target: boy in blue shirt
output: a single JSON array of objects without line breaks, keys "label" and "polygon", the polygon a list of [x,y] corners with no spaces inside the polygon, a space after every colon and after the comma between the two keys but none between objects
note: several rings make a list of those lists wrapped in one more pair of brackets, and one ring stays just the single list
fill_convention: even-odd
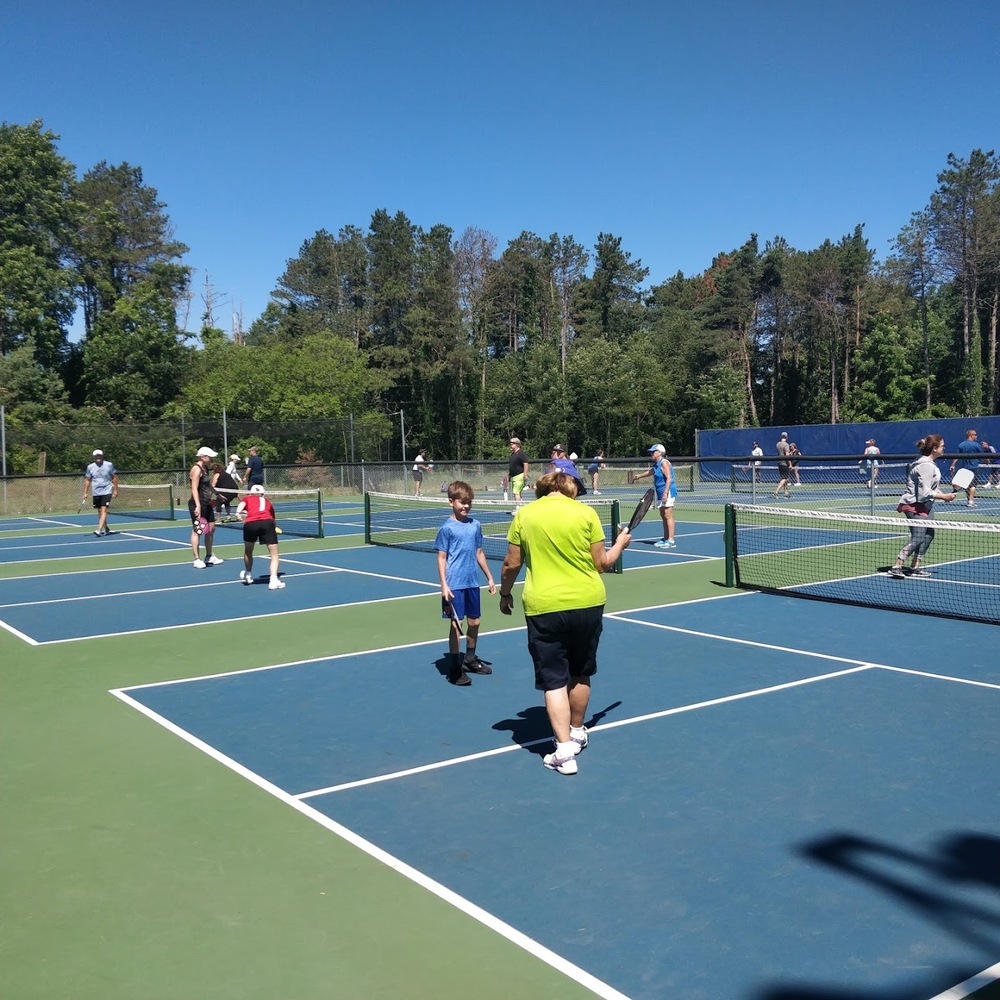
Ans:
[{"label": "boy in blue shirt", "polygon": [[[496,586],[482,548],[483,537],[481,524],[468,515],[475,495],[472,487],[464,481],[454,481],[448,485],[448,500],[453,513],[439,530],[435,541],[442,598],[442,617],[450,621],[449,638],[449,683],[464,687],[472,683],[466,673],[491,674],[491,667],[475,655],[481,616],[479,569],[485,574],[491,596],[496,593]],[[467,618],[466,651],[463,662],[460,652],[460,622]]]}]

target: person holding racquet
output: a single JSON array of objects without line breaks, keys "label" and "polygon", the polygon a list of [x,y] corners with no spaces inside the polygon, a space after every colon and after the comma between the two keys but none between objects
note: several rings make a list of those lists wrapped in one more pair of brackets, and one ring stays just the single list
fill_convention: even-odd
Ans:
[{"label": "person holding racquet", "polygon": [[237,515],[243,522],[244,556],[244,567],[239,576],[244,585],[251,585],[254,581],[252,569],[254,547],[258,541],[266,547],[270,558],[268,590],[285,589],[285,584],[279,577],[279,554],[275,512],[272,504],[266,496],[265,486],[255,484],[237,506]]},{"label": "person holding racquet", "polygon": [[[468,686],[471,682],[467,673],[487,675],[493,673],[488,663],[478,658],[476,650],[481,617],[480,571],[485,575],[490,595],[496,594],[496,586],[483,550],[482,525],[469,515],[475,493],[468,483],[457,480],[448,485],[448,500],[452,513],[438,531],[435,544],[442,599],[442,618],[449,619],[449,682],[458,686]],[[468,623],[464,661],[460,651],[463,617]]]},{"label": "person holding racquet", "polygon": [[110,534],[107,524],[108,509],[112,500],[118,496],[117,470],[112,463],[105,461],[102,449],[95,449],[92,454],[93,461],[86,467],[80,511],[86,503],[89,486],[93,498],[92,503],[98,514],[98,526],[94,533],[95,537]]},{"label": "person holding racquet", "polygon": [[604,530],[594,509],[576,501],[577,485],[575,478],[560,470],[540,476],[535,485],[537,501],[519,508],[508,532],[508,548],[501,571],[500,613],[513,614],[513,586],[523,565],[528,569],[522,594],[529,650],[534,667],[536,689],[542,691],[555,742],[554,752],[543,756],[544,767],[570,776],[578,772],[577,756],[590,742],[586,724],[592,678],[597,670],[597,652],[602,631],[606,589],[600,574],[610,571],[631,541],[631,533],[624,528],[610,548],[606,548]]},{"label": "person holding racquet", "polygon": [[[207,565],[218,565],[224,561],[213,554],[215,518],[213,503],[213,492],[209,467],[211,460],[217,457],[217,452],[207,447],[201,447],[196,453],[196,461],[189,473],[190,490],[191,494],[188,503],[192,524],[190,543],[194,557],[193,566],[197,569],[205,569]],[[205,560],[200,557],[200,545],[203,537],[205,545]]]},{"label": "person holding racquet", "polygon": [[931,575],[928,571],[921,569],[920,563],[934,538],[934,530],[929,523],[933,516],[933,505],[936,500],[951,502],[956,498],[956,492],[940,492],[941,473],[936,463],[946,449],[942,435],[930,434],[918,441],[916,446],[921,455],[908,469],[906,488],[896,509],[907,517],[910,539],[899,552],[894,564],[888,571],[889,576],[900,579],[907,575],[903,568],[907,558],[911,558],[910,576],[922,577]]},{"label": "person holding racquet", "polygon": [[663,538],[655,543],[656,548],[676,548],[673,510],[677,495],[676,482],[672,474],[672,465],[666,457],[666,450],[662,444],[656,443],[647,450],[652,456],[653,463],[649,469],[635,476],[634,481],[652,476],[654,480],[654,487],[663,528]]},{"label": "person holding racquet", "polygon": [[422,484],[424,477],[424,473],[432,468],[432,464],[426,460],[426,448],[419,448],[412,467],[412,473],[414,484],[414,496],[422,496]]},{"label": "person holding racquet", "polygon": [[[957,446],[957,450],[963,457],[951,461],[950,472],[953,485],[965,490],[968,498],[967,507],[974,507],[976,488],[975,484],[977,471],[979,467],[982,449],[978,441],[978,435],[976,430],[968,429],[964,440]],[[960,477],[956,481],[956,466]]]}]

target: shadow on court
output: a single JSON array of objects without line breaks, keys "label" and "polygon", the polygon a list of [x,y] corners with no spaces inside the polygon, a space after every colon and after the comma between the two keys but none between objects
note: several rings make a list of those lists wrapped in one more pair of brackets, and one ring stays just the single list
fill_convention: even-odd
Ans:
[{"label": "shadow on court", "polygon": [[869,888],[882,893],[920,920],[934,923],[954,938],[982,951],[982,964],[977,968],[935,970],[932,977],[892,991],[862,992],[799,983],[772,987],[755,994],[753,1000],[923,1000],[941,992],[943,982],[948,988],[977,974],[982,968],[993,964],[1000,949],[1000,899],[992,905],[957,898],[956,892],[971,886],[995,894],[1000,888],[1000,837],[975,833],[955,833],[941,839],[931,850],[923,854],[876,839],[841,833],[803,844],[799,852],[804,858],[866,883]]},{"label": "shadow on court", "polygon": [[[491,727],[497,731],[509,731],[513,742],[541,757],[552,750],[551,743],[552,731],[546,710],[541,704],[526,709],[517,713],[517,717],[501,720]],[[595,728],[610,713],[621,706],[621,701],[616,701],[589,717],[585,724],[589,728]]]}]

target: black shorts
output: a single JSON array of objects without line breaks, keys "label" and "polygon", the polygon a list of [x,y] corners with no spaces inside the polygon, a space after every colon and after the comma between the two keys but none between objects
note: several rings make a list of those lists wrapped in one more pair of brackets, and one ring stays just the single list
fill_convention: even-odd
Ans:
[{"label": "black shorts", "polygon": [[785,462],[779,462],[777,466],[780,478],[785,478],[788,476],[791,467],[789,463]]},{"label": "black shorts", "polygon": [[93,495],[92,500],[93,506],[96,510],[110,505],[112,498],[112,494],[108,493],[109,494]]},{"label": "black shorts", "polygon": [[603,606],[556,612],[526,617],[528,648],[534,664],[536,689],[543,691],[555,690],[567,686],[572,678],[589,677],[595,675],[597,668],[597,651],[603,627]]},{"label": "black shorts", "polygon": [[[214,507],[211,501],[202,501],[200,505],[200,517],[210,523],[215,521],[215,514]],[[195,503],[193,499],[189,499],[188,504],[189,512],[193,522],[194,517]]]},{"label": "black shorts", "polygon": [[247,545],[252,546],[257,542],[267,545],[278,545],[275,521],[271,519],[265,519],[243,523],[243,539]]},{"label": "black shorts", "polygon": [[422,471],[418,470],[414,470],[412,474],[414,482],[419,483],[423,481],[424,476]]}]

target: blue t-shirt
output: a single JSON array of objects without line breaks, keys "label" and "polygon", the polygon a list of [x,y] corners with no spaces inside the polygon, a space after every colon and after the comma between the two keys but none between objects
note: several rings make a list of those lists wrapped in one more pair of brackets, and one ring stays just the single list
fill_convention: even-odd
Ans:
[{"label": "blue t-shirt", "polygon": [[112,463],[105,461],[100,464],[94,463],[88,464],[84,476],[91,481],[92,496],[104,496],[113,494],[113,478],[116,474],[116,470]]},{"label": "blue t-shirt", "polygon": [[483,536],[481,524],[473,518],[462,521],[450,516],[439,529],[434,544],[435,550],[445,552],[447,556],[445,578],[448,587],[452,590],[476,588],[480,586],[481,570],[477,561],[477,554],[483,543]]},{"label": "blue t-shirt", "polygon": [[957,460],[957,467],[962,468],[977,469],[980,464],[980,458],[982,455],[982,449],[978,441],[970,439],[964,439],[957,447],[956,451],[962,455],[977,456],[976,458],[964,458]]},{"label": "blue t-shirt", "polygon": [[[654,488],[656,493],[656,503],[662,502],[664,490],[666,489],[666,477],[663,471],[662,465],[664,460],[662,458],[653,465]],[[676,481],[671,468],[670,487],[668,493],[668,497],[673,498],[677,497]]]}]

